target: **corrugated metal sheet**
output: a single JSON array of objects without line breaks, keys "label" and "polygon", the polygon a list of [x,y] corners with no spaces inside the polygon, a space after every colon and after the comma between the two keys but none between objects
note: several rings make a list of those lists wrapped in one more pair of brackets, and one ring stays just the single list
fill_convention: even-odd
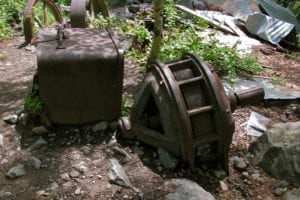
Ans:
[{"label": "corrugated metal sheet", "polygon": [[209,8],[205,7],[207,6],[205,2],[205,0],[182,0],[178,3],[189,8],[190,8],[202,10],[217,10],[221,11],[222,10],[235,16],[236,17],[245,21],[246,20],[248,15],[254,14],[254,12],[259,12],[259,9],[255,1],[256,0],[206,0],[207,3],[210,4]]},{"label": "corrugated metal sheet", "polygon": [[270,0],[256,0],[257,3],[262,11],[267,13],[270,16],[281,20],[295,25],[297,33],[300,33],[300,25],[297,19],[293,13],[289,10],[277,4]]},{"label": "corrugated metal sheet", "polygon": [[280,20],[260,13],[255,13],[254,15],[250,15],[247,19],[246,23],[246,27],[249,32],[258,36],[263,39],[272,43],[273,44],[277,44],[285,37],[291,32],[294,27],[294,25]]}]

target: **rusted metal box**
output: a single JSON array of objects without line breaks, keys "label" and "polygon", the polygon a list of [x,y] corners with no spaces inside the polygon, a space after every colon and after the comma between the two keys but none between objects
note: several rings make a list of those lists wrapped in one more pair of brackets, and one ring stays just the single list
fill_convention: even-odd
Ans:
[{"label": "rusted metal box", "polygon": [[104,120],[109,121],[116,120],[120,117],[124,60],[123,51],[117,47],[117,42],[113,37],[111,33],[106,30],[73,28],[64,30],[63,48],[57,48],[58,44],[57,37],[57,30],[51,28],[42,30],[39,34],[37,50],[38,74],[39,95],[44,106],[46,115],[52,123],[73,124],[84,123],[99,120]]}]

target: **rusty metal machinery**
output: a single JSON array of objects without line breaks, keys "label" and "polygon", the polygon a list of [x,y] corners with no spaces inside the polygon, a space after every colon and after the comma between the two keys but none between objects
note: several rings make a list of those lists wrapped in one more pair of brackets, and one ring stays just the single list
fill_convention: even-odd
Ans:
[{"label": "rusty metal machinery", "polygon": [[177,157],[181,157],[185,161],[187,161],[190,167],[194,169],[196,162],[205,162],[214,161],[228,173],[228,152],[234,130],[234,122],[231,115],[237,104],[243,105],[243,102],[257,102],[262,100],[264,96],[264,92],[262,88],[257,88],[239,93],[228,93],[229,99],[220,81],[215,72],[208,65],[193,54],[187,54],[180,60],[163,63],[157,62],[152,65],[152,71],[145,77],[135,103],[132,109],[130,118],[123,117],[119,121],[121,131],[124,136],[130,138],[135,138],[141,141],[154,146],[163,148]]},{"label": "rusty metal machinery", "polygon": [[122,91],[124,59],[122,49],[117,47],[117,42],[108,30],[72,28],[63,30],[61,25],[56,31],[54,28],[42,29],[39,35],[37,49],[38,77],[39,95],[44,106],[46,114],[50,121],[54,123],[65,124],[77,124],[100,120],[112,121],[117,120],[120,116]]},{"label": "rusty metal machinery", "polygon": [[[23,14],[23,25],[24,33],[26,44],[32,43],[35,34],[34,31],[34,23],[36,22],[39,26],[40,28],[44,28],[47,26],[52,25],[54,25],[49,23],[51,16],[55,19],[55,22],[60,23],[62,23],[63,19],[59,9],[56,5],[53,0],[28,0],[25,6]],[[34,15],[38,13],[43,13],[42,19],[41,19],[37,16]],[[50,10],[50,13],[46,12]],[[42,8],[38,7],[41,6]],[[43,10],[38,10],[41,9]]]},{"label": "rusty metal machinery", "polygon": [[71,27],[76,28],[85,28],[87,24],[86,23],[86,0],[72,0],[71,2],[70,11]]}]

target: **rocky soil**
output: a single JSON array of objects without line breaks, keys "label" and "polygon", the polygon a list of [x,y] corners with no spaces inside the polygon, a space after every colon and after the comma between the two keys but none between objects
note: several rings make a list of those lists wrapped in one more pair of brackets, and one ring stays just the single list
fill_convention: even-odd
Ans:
[{"label": "rocky soil", "polygon": [[[122,139],[116,129],[116,124],[103,122],[77,126],[57,126],[48,130],[42,127],[32,130],[33,126],[20,123],[16,125],[13,121],[9,124],[0,120],[0,199],[95,199],[164,199],[167,194],[175,190],[165,182],[173,178],[186,178],[196,182],[209,192],[217,199],[284,199],[284,193],[293,187],[285,181],[275,179],[271,177],[259,167],[254,165],[251,161],[252,155],[248,153],[249,144],[257,138],[246,135],[245,124],[249,118],[251,112],[255,111],[268,117],[272,120],[271,124],[279,122],[286,122],[299,121],[299,105],[293,105],[266,107],[262,105],[239,108],[232,114],[237,124],[230,150],[230,173],[227,177],[222,171],[212,170],[206,165],[199,166],[195,172],[191,172],[185,163],[179,162],[175,170],[167,170],[161,163],[157,149],[136,141]],[[23,42],[23,37],[15,36],[12,40],[1,42],[0,75],[0,119],[19,113],[23,108],[23,98],[28,91],[36,68],[36,56],[33,49],[17,49],[17,46]],[[269,55],[258,51],[260,62],[271,70],[261,75],[270,77],[275,76],[285,79],[291,87],[300,87],[300,65],[299,61],[289,59],[281,53],[274,51]],[[137,65],[126,61],[125,69],[124,92],[128,98],[134,99],[137,90],[137,86],[143,77]],[[115,174],[111,169],[121,168],[121,174]],[[118,158],[120,166],[116,161],[112,158]],[[266,46],[262,48],[271,48]]]}]

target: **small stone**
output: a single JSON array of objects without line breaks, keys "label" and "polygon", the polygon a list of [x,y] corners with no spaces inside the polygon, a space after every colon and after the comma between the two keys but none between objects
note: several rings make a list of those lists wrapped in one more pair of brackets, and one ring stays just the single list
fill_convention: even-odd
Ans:
[{"label": "small stone", "polygon": [[133,148],[133,152],[137,154],[139,156],[143,156],[144,154],[144,153],[138,146],[134,146]]},{"label": "small stone", "polygon": [[64,173],[60,175],[60,179],[61,178],[66,181],[69,181],[70,179],[70,175],[68,173]]},{"label": "small stone", "polygon": [[128,199],[129,197],[126,193],[123,197],[123,199]]},{"label": "small stone", "polygon": [[29,151],[30,149],[32,151],[41,149],[41,148],[46,146],[47,144],[47,142],[44,138],[40,137],[33,145],[29,147]]},{"label": "small stone", "polygon": [[73,170],[69,173],[70,177],[75,178],[79,177],[80,173],[78,172],[79,171]]},{"label": "small stone", "polygon": [[85,166],[85,162],[81,161],[80,163],[72,166],[72,167],[82,174],[86,172],[87,171],[87,167]]},{"label": "small stone", "polygon": [[19,164],[18,165],[10,169],[7,174],[7,177],[11,178],[15,178],[25,175],[26,173],[24,166],[25,165]]},{"label": "small stone", "polygon": [[241,158],[237,156],[235,156],[230,159],[234,162],[234,166],[239,169],[242,170],[246,168],[247,166],[244,160],[244,159]]},{"label": "small stone", "polygon": [[229,189],[227,185],[224,181],[220,181],[219,184],[220,182],[220,186],[223,191],[228,191]]},{"label": "small stone", "polygon": [[112,150],[114,154],[114,156],[120,159],[122,163],[125,163],[130,161],[131,160],[131,156],[123,149],[117,146],[113,146]]},{"label": "small stone", "polygon": [[68,181],[67,183],[66,181],[63,185],[64,188],[66,189],[70,189],[72,186],[73,185],[72,182]]},{"label": "small stone", "polygon": [[92,129],[94,133],[95,131],[95,133],[98,132],[102,132],[108,129],[108,123],[105,121],[103,121],[99,123],[95,125],[94,125]]},{"label": "small stone", "polygon": [[226,177],[226,172],[224,170],[220,169],[216,170],[213,170],[212,172],[214,176],[218,179],[222,179],[222,178]]},{"label": "small stone", "polygon": [[258,177],[257,180],[258,183],[263,184],[264,184],[264,179],[260,177]]},{"label": "small stone", "polygon": [[76,189],[74,193],[76,194],[74,195],[79,195],[81,192],[81,188],[79,187],[77,188]]},{"label": "small stone", "polygon": [[285,114],[281,115],[280,116],[280,120],[283,122],[287,122],[288,120],[287,115]]},{"label": "small stone", "polygon": [[36,194],[36,199],[39,199],[43,196],[47,196],[45,197],[49,196],[49,192],[48,194],[45,190],[39,190],[41,191],[37,191]]},{"label": "small stone", "polygon": [[249,173],[247,172],[242,172],[242,177],[245,178],[249,178]]},{"label": "small stone", "polygon": [[54,183],[51,183],[50,188],[52,190],[56,190],[59,186],[56,182],[52,182]]},{"label": "small stone", "polygon": [[22,125],[26,125],[29,120],[29,116],[28,113],[21,113],[19,119]]},{"label": "small stone", "polygon": [[13,114],[14,115],[9,115],[3,118],[3,121],[6,123],[11,125],[16,124],[18,117],[17,115]]},{"label": "small stone", "polygon": [[3,136],[0,132],[0,146],[4,146],[4,143]]},{"label": "small stone", "polygon": [[39,170],[41,167],[41,161],[35,157],[33,156],[31,156],[27,161],[28,165],[36,169],[37,170]]},{"label": "small stone", "polygon": [[115,183],[121,186],[126,187],[132,187],[132,185],[123,167],[116,159],[113,158],[109,160],[109,181],[113,183]]},{"label": "small stone", "polygon": [[284,194],[285,190],[281,188],[276,188],[273,192],[275,196],[282,196],[280,195]]},{"label": "small stone", "polygon": [[45,126],[41,125],[42,126],[34,127],[31,132],[34,134],[39,135],[44,134],[48,132],[47,128]]},{"label": "small stone", "polygon": [[252,174],[251,177],[253,180],[257,180],[260,176],[260,174]]},{"label": "small stone", "polygon": [[84,146],[83,146],[80,148],[79,149],[82,153],[83,151],[83,154],[87,156],[91,154],[92,150],[90,146],[86,145]]},{"label": "small stone", "polygon": [[173,170],[176,168],[178,161],[178,160],[173,157],[170,153],[161,148],[158,148],[159,159],[164,168],[168,169]]},{"label": "small stone", "polygon": [[1,165],[9,162],[8,161],[7,159],[3,159],[0,163]]},{"label": "small stone", "polygon": [[160,166],[158,166],[157,169],[160,173],[161,172],[163,171],[163,168]]}]

